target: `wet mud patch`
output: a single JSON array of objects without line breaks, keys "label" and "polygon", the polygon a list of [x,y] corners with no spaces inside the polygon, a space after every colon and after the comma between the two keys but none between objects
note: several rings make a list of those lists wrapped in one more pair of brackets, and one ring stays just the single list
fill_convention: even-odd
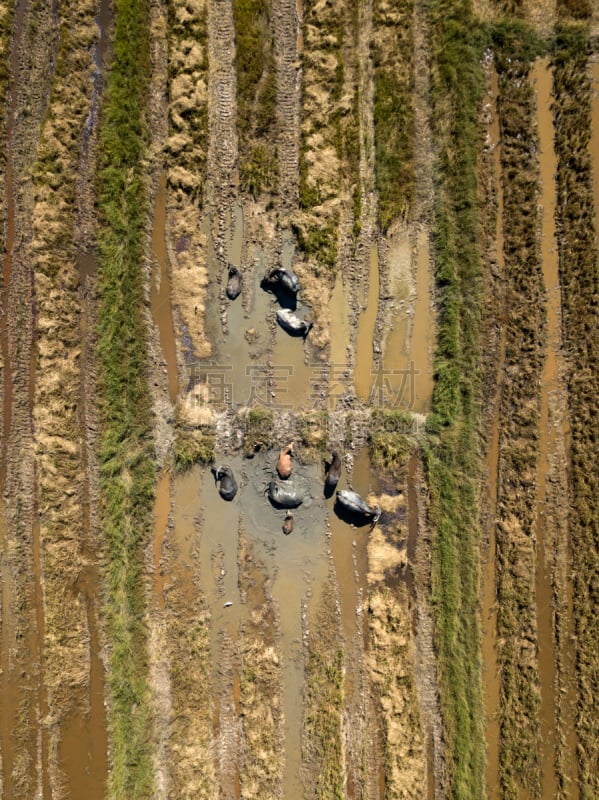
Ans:
[{"label": "wet mud patch", "polygon": [[[300,740],[304,670],[302,655],[302,608],[321,595],[328,573],[325,530],[325,513],[320,471],[314,466],[294,464],[294,474],[300,475],[307,490],[303,504],[294,510],[295,526],[288,537],[282,531],[286,510],[273,508],[266,495],[267,484],[274,476],[279,451],[264,451],[247,460],[238,455],[227,458],[240,489],[232,502],[221,500],[209,470],[202,470],[198,499],[201,521],[200,548],[201,583],[206,595],[206,605],[210,617],[212,666],[215,681],[221,684],[226,674],[234,675],[243,661],[243,648],[248,647],[246,658],[258,656],[250,642],[242,645],[244,627],[252,622],[257,609],[251,607],[252,591],[247,585],[247,566],[244,553],[249,553],[260,564],[268,582],[268,593],[276,610],[276,639],[279,650],[272,650],[270,662],[273,671],[280,670],[280,712],[284,725],[284,765],[281,779],[289,796],[297,796],[301,753]],[[216,700],[217,710],[231,699],[227,689],[228,700],[223,696]],[[241,773],[240,779],[242,786],[248,778]],[[247,680],[242,671],[239,681]]]}]

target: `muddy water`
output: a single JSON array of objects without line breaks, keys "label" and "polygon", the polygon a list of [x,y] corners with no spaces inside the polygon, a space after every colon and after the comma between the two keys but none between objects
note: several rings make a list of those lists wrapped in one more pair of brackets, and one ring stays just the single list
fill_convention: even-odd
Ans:
[{"label": "muddy water", "polygon": [[273,509],[262,493],[263,484],[276,463],[277,454],[272,452],[261,459],[254,459],[247,464],[248,484],[240,500],[244,528],[257,553],[266,566],[269,574],[274,577],[272,596],[278,607],[282,661],[282,698],[285,723],[285,763],[283,777],[283,794],[286,800],[294,800],[303,796],[300,778],[304,672],[302,641],[302,602],[307,604],[309,617],[310,609],[317,607],[328,576],[328,564],[324,523],[325,511],[320,470],[313,466],[297,466],[294,471],[306,481],[310,497],[294,512],[295,522],[294,531],[287,537],[280,531],[286,512]]},{"label": "muddy water", "polygon": [[[271,332],[268,326],[268,319],[273,313],[273,297],[261,289],[260,282],[266,269],[264,252],[258,250],[251,265],[241,266],[241,258],[243,235],[243,214],[238,206],[233,223],[229,227],[228,260],[240,269],[243,275],[242,294],[234,301],[225,300],[227,329],[225,335],[219,312],[221,294],[216,282],[210,286],[206,315],[206,330],[212,344],[214,356],[209,363],[200,366],[199,380],[211,386],[211,403],[217,408],[245,406],[256,399],[266,405],[270,400],[270,389],[266,380],[267,351],[271,340]],[[210,274],[216,274],[223,269],[211,245],[209,226],[205,225],[209,243],[208,250],[208,263]],[[223,271],[222,280],[226,283],[227,273]]]},{"label": "muddy water", "polygon": [[[338,517],[334,511],[335,495],[325,501],[329,512],[328,516],[331,533],[331,547],[339,596],[341,620],[341,632],[343,637],[345,670],[343,687],[344,695],[344,711],[350,725],[364,705],[365,697],[360,695],[364,688],[362,672],[368,637],[367,615],[365,611],[368,601],[367,587],[368,561],[367,550],[370,530],[370,526],[354,527]],[[368,449],[364,447],[355,458],[351,481],[344,467],[336,489],[353,488],[366,498],[370,491],[378,491],[378,485],[371,479]],[[355,783],[360,771],[359,765],[347,760],[357,758],[351,746],[346,754],[346,789],[348,800],[360,796]],[[384,797],[384,791],[377,796]]]},{"label": "muddy water", "polygon": [[[358,602],[363,603],[366,599],[368,564],[367,550],[369,525],[359,528],[352,527],[338,517],[333,510],[335,503],[335,494],[325,502],[330,511],[329,518],[332,535],[332,551],[340,598],[342,629],[345,640],[348,645],[359,630],[359,618],[356,613]],[[362,448],[355,458],[351,481],[344,467],[337,486],[338,490],[352,488],[366,498],[370,491],[374,491],[370,475],[368,448]]]},{"label": "muddy water", "polygon": [[[242,268],[243,282],[242,294],[234,301],[226,300],[226,334],[218,311],[222,293],[215,283],[210,290],[211,294],[206,315],[206,328],[214,349],[214,356],[210,363],[200,367],[199,378],[212,386],[212,402],[217,408],[245,406],[256,403],[281,409],[297,410],[309,404],[314,377],[319,375],[318,367],[311,363],[311,350],[309,342],[299,337],[291,336],[276,323],[276,311],[279,306],[274,295],[264,291],[259,285],[270,264],[264,251],[258,250],[253,253],[253,260],[249,268]],[[228,221],[228,260],[239,268],[241,264],[243,237],[243,217],[241,207],[236,208],[233,220]],[[290,268],[294,255],[294,247],[291,238],[283,238],[281,258],[283,267]],[[209,248],[210,273],[223,269],[213,250]],[[301,318],[310,318],[311,309],[301,304],[301,293],[296,312]],[[222,276],[223,283],[227,278],[226,271]]]},{"label": "muddy water", "polygon": [[[486,781],[489,800],[499,800],[499,738],[500,732],[498,716],[500,689],[498,673],[496,646],[497,629],[496,624],[496,552],[495,521],[498,491],[498,470],[500,419],[496,413],[493,423],[489,448],[486,459],[488,500],[490,517],[488,525],[488,549],[484,568],[481,616],[482,622],[482,644],[483,678],[486,725],[487,761]],[[499,273],[504,274],[503,241],[503,213],[504,203],[501,176],[501,156],[499,122],[497,110],[498,84],[497,72],[493,70],[491,74],[491,94],[489,101],[492,106],[492,119],[489,129],[490,144],[493,148],[493,171],[497,208],[495,235],[496,256]],[[505,350],[505,330],[502,330],[497,363],[496,383],[500,388]],[[496,408],[501,404],[496,396]]]},{"label": "muddy water", "polygon": [[[291,336],[276,323],[275,342],[272,352],[273,375],[274,379],[272,402],[278,407],[290,410],[299,410],[309,405],[314,383],[318,374],[318,365],[311,362],[309,335],[306,342],[300,337]],[[283,236],[281,251],[281,262],[284,269],[291,269],[295,250],[293,240],[290,236]],[[295,313],[302,319],[310,319],[310,308],[302,304],[300,290]],[[277,306],[275,305],[272,313],[275,314]]]},{"label": "muddy water", "polygon": [[336,276],[335,282],[329,305],[331,313],[330,334],[330,351],[331,377],[329,391],[334,392],[333,387],[348,368],[349,356],[348,350],[351,338],[351,327],[349,318],[350,298],[349,283],[343,280],[343,275],[340,270]]},{"label": "muddy water", "polygon": [[[285,511],[273,509],[263,492],[276,463],[277,453],[268,451],[248,461],[237,456],[229,460],[240,487],[233,502],[222,501],[209,471],[196,469],[176,481],[175,500],[175,538],[180,541],[181,517],[187,517],[187,531],[193,517],[199,512],[201,517],[200,554],[200,579],[211,617],[211,644],[212,662],[215,673],[221,663],[223,643],[238,641],[240,623],[248,612],[240,598],[238,565],[239,533],[241,528],[254,556],[263,563],[272,585],[271,595],[278,606],[282,660],[283,708],[285,723],[285,751],[284,796],[289,799],[302,797],[299,773],[301,758],[302,692],[304,677],[302,642],[302,603],[308,599],[316,605],[328,575],[321,476],[315,467],[302,467],[295,469],[303,476],[311,496],[295,512],[295,530],[287,537],[281,531]],[[228,700],[221,696],[217,706]],[[228,601],[234,605],[225,608]]]},{"label": "muddy water", "polygon": [[378,247],[375,242],[371,247],[369,266],[368,291],[365,306],[359,316],[356,346],[355,387],[358,397],[366,402],[370,401],[376,377],[373,373],[373,342],[378,308],[379,292],[379,266]]},{"label": "muddy water", "polygon": [[91,564],[78,579],[77,589],[85,596],[89,646],[90,667],[88,697],[89,705],[87,713],[77,713],[65,721],[62,728],[59,757],[61,767],[65,773],[70,796],[75,797],[84,797],[88,800],[100,800],[105,797],[108,772],[108,747],[104,701],[104,666],[102,661],[98,621],[99,611],[96,606],[99,595],[100,577],[97,567]]},{"label": "muddy water", "polygon": [[[218,494],[218,489],[209,471],[202,472],[197,492],[202,521],[202,529],[200,547],[201,582],[211,617],[213,630],[224,631],[232,638],[236,638],[240,620],[240,602],[237,561],[239,545],[239,495],[231,502],[224,501]],[[226,462],[232,467],[239,486],[241,479],[240,473],[241,463],[240,456]],[[224,608],[226,602],[232,602],[232,607]],[[186,513],[193,510],[193,506]]]},{"label": "muddy water", "polygon": [[591,126],[591,154],[594,190],[595,228],[596,237],[599,239],[599,60],[595,60],[591,65],[592,85]]},{"label": "muddy water", "polygon": [[151,292],[151,308],[153,321],[158,328],[163,359],[166,364],[169,396],[172,404],[176,403],[178,392],[178,384],[176,350],[171,304],[170,270],[166,239],[166,173],[160,176],[155,203],[152,230],[152,251],[155,261],[153,268]]},{"label": "muddy water", "polygon": [[159,609],[163,611],[165,606],[164,593],[164,577],[162,565],[164,543],[167,535],[171,503],[170,498],[170,478],[168,472],[163,472],[158,478],[153,512],[154,524],[153,553],[153,566],[154,572],[153,589],[155,600]]},{"label": "muddy water", "polygon": [[556,453],[556,431],[549,423],[549,407],[550,395],[560,390],[557,359],[561,341],[560,294],[555,220],[557,163],[553,145],[554,128],[550,106],[551,102],[552,75],[547,58],[536,62],[534,72],[537,95],[538,126],[540,142],[540,164],[542,191],[542,268],[547,297],[547,324],[548,338],[542,379],[536,520],[537,548],[536,599],[537,604],[538,656],[541,687],[541,749],[542,797],[548,799],[556,796],[557,784],[554,766],[556,754],[556,657],[553,633],[553,605],[552,568],[545,517],[545,506],[547,499],[547,479],[551,457]]},{"label": "muddy water", "polygon": [[[418,231],[415,261],[412,271],[415,275],[415,294],[407,293],[403,288],[396,300],[403,301],[393,320],[393,327],[385,343],[383,364],[386,375],[386,387],[382,392],[386,402],[392,402],[394,406],[418,413],[427,413],[430,409],[434,385],[432,357],[434,345],[434,319],[431,306],[432,280],[429,239],[426,231]],[[399,252],[396,257],[405,257],[405,253]]]},{"label": "muddy water", "polygon": [[[90,517],[91,494],[89,477],[91,468],[87,449],[92,446],[87,440],[82,448],[82,555],[87,564],[82,570],[77,581],[76,589],[85,602],[89,644],[89,686],[79,708],[65,720],[62,726],[59,753],[59,764],[65,775],[68,788],[73,797],[84,796],[90,800],[99,800],[105,796],[108,771],[107,755],[108,749],[106,715],[104,703],[104,667],[101,656],[102,646],[99,630],[99,612],[97,605],[101,592],[101,580],[98,567],[98,555],[93,545],[94,533]],[[91,341],[93,321],[90,317],[90,310],[93,300],[88,298],[88,292],[93,292],[93,283],[97,270],[95,255],[91,252],[78,254],[77,263],[84,300],[80,316],[81,363],[80,404],[79,423],[82,431],[87,431],[92,425],[89,404],[93,390],[89,385],[89,369],[94,370],[91,358]]]},{"label": "muddy water", "polygon": [[[356,539],[355,535],[356,531],[346,524],[343,520],[339,519],[333,511],[335,500],[334,496],[327,500],[327,505],[330,509],[329,520],[332,535],[331,546],[337,583],[339,590],[342,631],[347,647],[358,631],[358,623],[356,612],[358,598],[357,565],[355,554]],[[337,489],[349,489],[349,483],[344,469],[339,481]]]},{"label": "muddy water", "polygon": [[192,601],[194,594],[194,570],[193,566],[194,552],[197,546],[197,538],[196,519],[200,511],[200,499],[201,471],[199,467],[195,467],[182,475],[175,478],[172,502],[175,514],[172,534],[176,552],[176,559],[175,574],[169,575],[169,579],[175,580],[185,597]]}]

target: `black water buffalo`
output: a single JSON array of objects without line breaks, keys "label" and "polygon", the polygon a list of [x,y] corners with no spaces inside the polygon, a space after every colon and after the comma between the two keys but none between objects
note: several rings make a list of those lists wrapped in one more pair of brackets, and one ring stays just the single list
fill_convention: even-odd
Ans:
[{"label": "black water buffalo", "polygon": [[275,267],[267,275],[264,280],[265,285],[270,288],[278,287],[292,294],[297,294],[300,289],[300,283],[296,274],[290,269]]},{"label": "black water buffalo", "polygon": [[336,486],[339,480],[342,466],[341,459],[337,451],[333,450],[331,454],[331,462],[328,466],[325,479],[325,487],[332,493]]},{"label": "black water buffalo", "polygon": [[301,319],[288,309],[283,308],[276,311],[276,316],[279,323],[285,330],[293,335],[306,337],[313,325],[313,322],[307,322]]},{"label": "black water buffalo", "polygon": [[362,518],[371,521],[373,525],[378,521],[382,512],[379,506],[375,505],[373,509],[368,505],[358,493],[350,490],[337,490],[336,501],[343,509],[358,518]]},{"label": "black water buffalo", "polygon": [[212,468],[212,472],[216,483],[220,481],[219,494],[224,500],[231,501],[235,496],[238,490],[238,486],[230,467],[226,465],[223,465],[216,468]]},{"label": "black water buffalo", "polygon": [[231,264],[229,264],[228,282],[226,288],[226,294],[229,299],[233,300],[237,298],[241,292],[242,276],[238,268]]},{"label": "black water buffalo", "polygon": [[268,496],[272,504],[278,508],[295,508],[303,503],[303,493],[299,486],[291,480],[279,480],[273,479],[268,486]]}]

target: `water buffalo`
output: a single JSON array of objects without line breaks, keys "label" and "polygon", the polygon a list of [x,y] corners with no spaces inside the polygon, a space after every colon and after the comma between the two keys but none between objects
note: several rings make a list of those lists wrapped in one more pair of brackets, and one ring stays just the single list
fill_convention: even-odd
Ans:
[{"label": "water buffalo", "polygon": [[294,517],[291,511],[287,511],[282,527],[282,530],[285,535],[289,535],[293,531],[294,527]]},{"label": "water buffalo", "polygon": [[325,486],[332,490],[336,487],[340,477],[342,464],[338,452],[334,449],[331,454],[331,462],[328,466],[325,481]]},{"label": "water buffalo", "polygon": [[272,288],[276,287],[281,288],[292,294],[297,294],[300,289],[300,283],[298,278],[294,272],[290,269],[275,267],[269,272],[264,281],[267,287]]},{"label": "water buffalo", "polygon": [[237,298],[241,292],[242,276],[238,268],[231,264],[229,264],[228,280],[226,288],[226,294],[229,299],[233,300]]},{"label": "water buffalo", "polygon": [[295,508],[303,503],[303,494],[297,484],[289,480],[284,481],[273,479],[268,486],[268,496],[271,502],[275,507],[282,508]]},{"label": "water buffalo", "polygon": [[224,465],[216,468],[212,468],[212,472],[216,483],[220,481],[219,494],[224,500],[231,501],[235,496],[238,490],[238,486],[230,466]]},{"label": "water buffalo", "polygon": [[286,331],[294,335],[306,337],[313,325],[313,322],[307,322],[299,318],[291,311],[287,309],[278,309],[276,312],[276,316],[279,323]]},{"label": "water buffalo", "polygon": [[276,468],[278,474],[281,479],[287,479],[291,475],[292,467],[291,457],[293,453],[293,443],[290,443],[287,447],[283,448],[280,452]]},{"label": "water buffalo", "polygon": [[337,490],[336,501],[342,508],[359,518],[364,518],[371,521],[373,525],[378,521],[382,512],[379,506],[375,505],[373,509],[366,503],[358,493],[350,490]]}]

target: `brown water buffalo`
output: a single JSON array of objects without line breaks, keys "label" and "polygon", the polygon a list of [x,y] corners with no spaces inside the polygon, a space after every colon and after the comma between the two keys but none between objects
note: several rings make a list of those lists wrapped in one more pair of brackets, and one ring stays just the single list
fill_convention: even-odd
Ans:
[{"label": "brown water buffalo", "polygon": [[278,474],[281,479],[286,479],[291,475],[292,467],[291,457],[293,452],[293,443],[290,443],[289,445],[281,450],[278,460],[276,469]]},{"label": "brown water buffalo", "polygon": [[282,527],[282,530],[285,535],[289,535],[293,531],[294,527],[294,517],[291,511],[287,511]]}]

